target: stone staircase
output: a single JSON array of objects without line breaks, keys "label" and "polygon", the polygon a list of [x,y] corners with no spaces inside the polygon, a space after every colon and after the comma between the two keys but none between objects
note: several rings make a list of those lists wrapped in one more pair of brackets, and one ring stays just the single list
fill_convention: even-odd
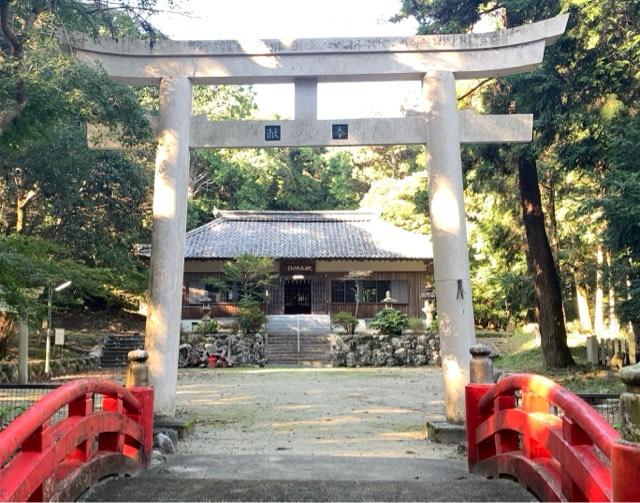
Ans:
[{"label": "stone staircase", "polygon": [[[266,327],[268,333],[267,356],[268,364],[283,365],[302,365],[317,366],[328,365],[330,358],[329,334],[331,329],[329,315],[269,315]],[[298,349],[298,331],[300,335],[300,346]]]},{"label": "stone staircase", "polygon": [[303,335],[329,335],[331,328],[329,315],[269,315],[267,321],[266,328],[268,335],[297,335],[298,331]]},{"label": "stone staircase", "polygon": [[300,351],[298,351],[298,339],[297,334],[287,334],[289,335],[277,334],[273,335],[269,334],[267,348],[267,363],[273,365],[299,365],[318,366],[327,365],[330,360],[330,351],[329,336],[324,334],[300,334]]},{"label": "stone staircase", "polygon": [[127,356],[128,352],[135,349],[144,348],[144,334],[133,334],[131,335],[108,335],[104,341],[102,353],[100,360],[102,368],[122,367],[127,365]]}]

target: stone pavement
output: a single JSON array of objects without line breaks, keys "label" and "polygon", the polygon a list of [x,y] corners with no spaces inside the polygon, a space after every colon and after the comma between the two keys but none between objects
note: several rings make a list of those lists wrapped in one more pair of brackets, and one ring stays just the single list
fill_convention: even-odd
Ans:
[{"label": "stone pavement", "polygon": [[129,479],[105,481],[84,497],[86,501],[373,501],[530,501],[532,496],[511,481],[487,481],[467,473],[465,456],[458,446],[436,444],[425,440],[425,419],[442,419],[443,399],[441,370],[434,367],[346,369],[279,368],[247,369],[191,369],[180,371],[178,387],[178,411],[181,416],[195,418],[196,426],[192,435],[178,444],[178,454],[166,458],[167,462]]},{"label": "stone pavement", "polygon": [[506,480],[487,480],[469,474],[463,462],[451,460],[314,456],[277,455],[269,456],[237,456],[225,457],[177,455],[169,458],[166,464],[157,466],[132,478],[109,480],[94,487],[81,501],[491,501],[537,501],[529,493],[514,483]]}]

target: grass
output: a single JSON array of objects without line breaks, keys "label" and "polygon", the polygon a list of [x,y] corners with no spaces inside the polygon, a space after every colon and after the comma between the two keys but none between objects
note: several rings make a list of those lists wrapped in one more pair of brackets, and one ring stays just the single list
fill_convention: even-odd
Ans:
[{"label": "grass", "polygon": [[624,386],[618,377],[616,372],[593,367],[587,363],[584,336],[577,334],[570,334],[568,338],[570,349],[576,363],[575,367],[564,369],[548,369],[544,367],[544,362],[539,341],[534,334],[517,333],[509,338],[501,348],[503,355],[494,359],[494,364],[497,368],[510,372],[522,372],[539,374],[548,377],[574,392],[583,393],[619,393],[624,390]]}]

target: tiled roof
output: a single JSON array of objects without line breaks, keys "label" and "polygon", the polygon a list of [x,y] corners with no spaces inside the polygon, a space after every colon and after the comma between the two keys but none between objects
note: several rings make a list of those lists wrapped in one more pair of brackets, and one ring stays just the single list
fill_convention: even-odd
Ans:
[{"label": "tiled roof", "polygon": [[322,211],[300,212],[274,211],[220,211],[214,220],[187,233],[185,255],[186,259],[228,259],[246,253],[275,258],[361,259],[432,259],[432,250],[430,239],[426,236],[406,231],[383,221],[376,214],[360,211]]}]

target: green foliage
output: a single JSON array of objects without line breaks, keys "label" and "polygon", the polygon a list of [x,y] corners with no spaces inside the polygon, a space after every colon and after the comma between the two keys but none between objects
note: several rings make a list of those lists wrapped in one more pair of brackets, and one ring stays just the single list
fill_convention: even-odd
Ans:
[{"label": "green foliage", "polygon": [[199,322],[194,329],[194,332],[204,334],[214,334],[218,332],[219,326],[218,322],[212,319],[211,320],[203,321]]},{"label": "green foliage", "polygon": [[407,328],[409,323],[407,315],[398,310],[391,308],[384,308],[375,315],[371,323],[371,326],[377,329],[381,333],[387,335],[400,335],[403,330]]},{"label": "green foliage", "polygon": [[434,318],[429,325],[427,330],[431,333],[438,333],[439,331],[439,323],[436,315]]},{"label": "green foliage", "polygon": [[251,300],[257,302],[264,300],[266,291],[269,286],[273,285],[278,275],[273,272],[275,268],[274,262],[271,258],[265,257],[259,257],[249,253],[246,253],[239,256],[233,261],[225,263],[223,267],[224,276],[226,284],[238,284],[238,289],[240,298],[247,302]]},{"label": "green foliage", "polygon": [[246,336],[252,336],[259,332],[263,327],[267,319],[265,313],[261,310],[258,302],[254,299],[248,296],[245,296],[240,299],[239,306],[239,314],[236,322],[241,333]]},{"label": "green foliage", "polygon": [[425,325],[423,319],[422,319],[418,317],[409,317],[408,320],[408,327],[412,332],[417,333],[423,333],[425,329]]},{"label": "green foliage", "polygon": [[343,328],[348,334],[353,335],[358,324],[358,319],[351,313],[343,311],[336,313],[331,316],[331,325],[337,325]]},{"label": "green foliage", "polygon": [[[7,236],[0,241],[0,297],[24,315],[35,315],[42,304],[30,289],[71,278],[74,288],[55,296],[55,302],[69,306],[102,307],[125,303],[146,287],[146,273],[130,253],[133,243],[147,239],[143,213],[148,203],[150,180],[142,159],[137,160],[134,155],[88,150],[84,122],[103,124],[117,131],[119,139],[126,144],[135,145],[151,140],[151,132],[135,93],[127,86],[115,83],[103,71],[79,63],[61,42],[59,35],[69,29],[103,35],[123,33],[132,36],[154,32],[144,17],[154,9],[155,1],[147,0],[98,4],[69,0],[46,2],[26,0],[7,4],[7,24],[2,26],[0,41],[0,201],[0,233]],[[9,44],[11,31],[17,43]]]},{"label": "green foliage", "polygon": [[5,426],[12,421],[26,410],[26,406],[22,405],[7,405],[3,406],[0,406],[0,426]]},{"label": "green foliage", "polygon": [[413,232],[427,234],[430,229],[428,213],[427,171],[420,171],[399,179],[388,177],[373,181],[369,190],[362,199],[361,207],[374,209],[379,211],[383,219],[397,226]]},{"label": "green foliage", "polygon": [[[129,295],[134,286],[125,270],[119,273],[108,269],[88,266],[74,260],[69,252],[61,246],[41,238],[29,236],[12,235],[0,239],[0,299],[16,309],[23,316],[38,316],[42,314],[46,304],[46,288],[49,283],[56,285],[68,280],[72,281],[72,287],[56,294],[54,301],[59,305],[95,307],[99,306],[121,305],[133,300]],[[45,290],[40,295],[36,293],[37,289],[43,289],[44,286]]]}]

